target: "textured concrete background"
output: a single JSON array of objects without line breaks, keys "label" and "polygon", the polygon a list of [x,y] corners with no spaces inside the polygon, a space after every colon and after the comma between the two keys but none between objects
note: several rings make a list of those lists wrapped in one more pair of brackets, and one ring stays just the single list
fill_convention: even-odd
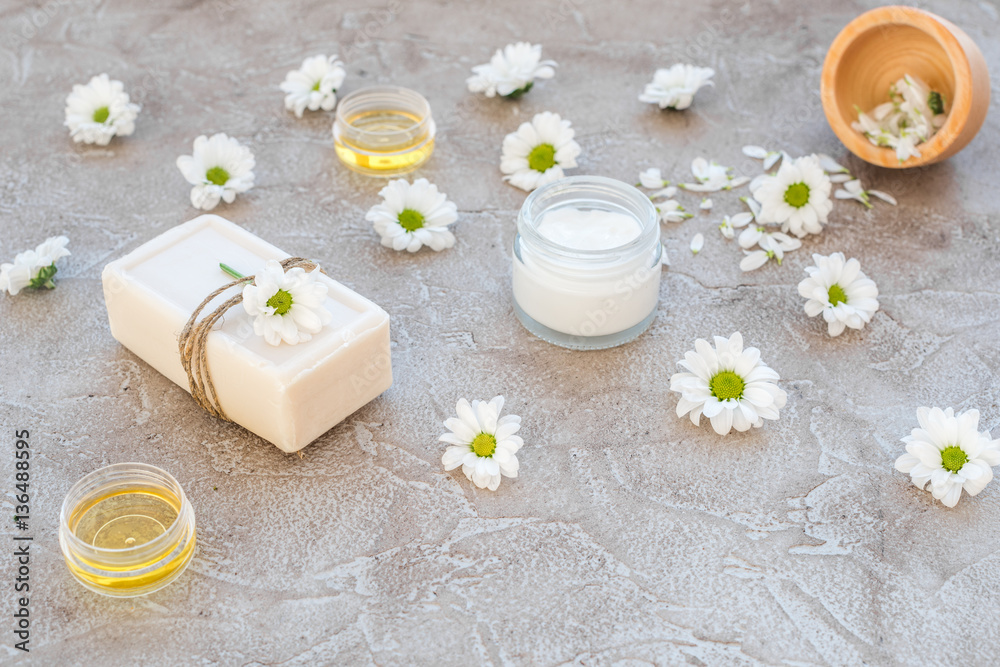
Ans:
[{"label": "textured concrete background", "polygon": [[[395,5],[335,2],[65,0],[27,5],[6,0],[1,13],[0,254],[4,259],[57,233],[73,239],[56,291],[0,298],[0,401],[4,452],[12,453],[14,428],[31,430],[33,448],[32,653],[36,664],[714,664],[995,664],[1000,646],[1000,482],[949,511],[891,468],[921,404],[982,409],[985,427],[999,427],[1000,199],[994,181],[1000,118],[994,109],[975,142],[948,163],[910,174],[876,170],[846,158],[869,185],[898,195],[899,208],[838,202],[826,232],[777,266],[741,275],[738,249],[714,231],[721,214],[741,210],[735,193],[716,194],[714,211],[663,229],[674,266],[664,274],[659,315],[645,336],[620,349],[584,354],[551,347],[522,331],[511,310],[509,253],[523,192],[502,183],[498,169],[501,138],[538,110],[555,110],[574,122],[583,152],[577,171],[633,181],[642,166],[682,179],[698,154],[756,175],[760,166],[739,154],[744,143],[845,157],[819,109],[819,73],[826,48],[843,24],[878,2],[512,0],[501,3],[415,1]],[[186,394],[117,344],[108,331],[99,277],[104,264],[196,214],[174,161],[198,134],[223,131],[249,144],[257,157],[257,187],[216,211],[290,252],[322,259],[343,282],[382,305],[391,314],[395,385],[307,449],[304,461],[200,412]],[[331,113],[286,114],[277,85],[307,55],[335,51],[348,63],[344,93],[377,82],[412,86],[428,96],[442,129],[437,152],[421,172],[459,204],[458,245],[449,251],[400,255],[382,247],[364,217],[381,184],[343,169],[332,151]],[[73,582],[56,540],[59,505],[73,481],[99,466],[132,459],[163,466],[181,481],[195,507],[200,546],[188,573],[171,587],[141,600],[99,598]],[[778,423],[723,439],[676,418],[667,379],[694,339],[740,330],[781,375],[790,400]],[[442,425],[461,396],[488,399],[499,392],[524,420],[521,477],[490,494],[440,467]],[[821,321],[805,317],[795,288],[813,251],[856,256],[881,289],[882,309],[867,329],[830,340]],[[104,148],[73,145],[62,125],[64,100],[72,85],[106,70],[144,106],[134,135]],[[541,43],[560,68],[519,103],[472,98],[463,79],[497,47],[519,38]],[[713,66],[717,80],[686,113],[661,113],[635,99],[654,69],[680,61]],[[1000,73],[1000,11],[993,1],[937,0],[919,3],[965,27]],[[12,558],[1,558],[3,659],[24,659],[11,648]],[[4,464],[4,515],[12,513],[13,457]],[[706,232],[706,248],[695,258],[685,249],[695,231]]]}]

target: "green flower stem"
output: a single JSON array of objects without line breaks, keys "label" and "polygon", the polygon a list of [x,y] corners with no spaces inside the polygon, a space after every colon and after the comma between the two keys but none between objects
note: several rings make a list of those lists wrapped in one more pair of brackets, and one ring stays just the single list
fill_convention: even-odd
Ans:
[{"label": "green flower stem", "polygon": [[221,262],[219,265],[222,271],[236,279],[243,279],[247,278],[247,277],[231,267]]}]

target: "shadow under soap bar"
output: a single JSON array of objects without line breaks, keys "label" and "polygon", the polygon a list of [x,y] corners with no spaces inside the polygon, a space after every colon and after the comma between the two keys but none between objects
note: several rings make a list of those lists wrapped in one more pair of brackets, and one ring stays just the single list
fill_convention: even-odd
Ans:
[{"label": "shadow under soap bar", "polygon": [[[240,304],[230,309],[206,340],[207,361],[219,402],[229,418],[287,452],[298,451],[389,388],[392,382],[388,315],[382,308],[323,274],[318,279],[330,287],[325,305],[333,320],[305,344],[272,346],[253,332],[252,320]],[[217,215],[203,215],[162,234],[105,267],[102,280],[112,334],[119,342],[174,382],[190,392],[178,349],[178,336],[195,308],[213,291],[233,280],[219,269],[220,261],[249,276],[263,269],[266,260],[283,260],[290,255]],[[204,308],[203,316],[239,291],[234,287]]]}]

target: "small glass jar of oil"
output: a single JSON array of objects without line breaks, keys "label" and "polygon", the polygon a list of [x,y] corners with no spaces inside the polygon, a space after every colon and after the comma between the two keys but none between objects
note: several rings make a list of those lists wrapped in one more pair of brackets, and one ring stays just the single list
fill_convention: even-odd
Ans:
[{"label": "small glass jar of oil", "polygon": [[62,505],[59,536],[61,548],[71,573],[84,586],[100,594],[116,597],[135,597],[159,590],[177,579],[187,567],[193,555],[196,541],[194,512],[178,482],[166,472],[153,466],[139,463],[122,463],[99,469],[85,476],[71,488]]},{"label": "small glass jar of oil", "polygon": [[337,108],[333,129],[335,149],[340,160],[353,171],[369,175],[389,177],[407,173],[422,165],[433,152],[436,129],[427,100],[416,91],[396,86],[376,86],[358,90],[343,98]]}]

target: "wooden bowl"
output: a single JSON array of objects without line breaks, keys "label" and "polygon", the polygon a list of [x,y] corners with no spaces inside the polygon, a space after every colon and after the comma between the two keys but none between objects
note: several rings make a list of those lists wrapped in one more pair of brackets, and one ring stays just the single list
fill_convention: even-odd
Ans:
[{"label": "wooden bowl", "polygon": [[[887,6],[864,13],[848,24],[833,41],[824,62],[821,84],[822,104],[828,121],[837,136],[852,153],[869,163],[887,168],[907,168],[935,163],[954,155],[969,143],[984,122],[990,100],[990,83],[985,60],[980,50],[964,31],[945,19],[923,10],[904,6]],[[856,106],[867,112],[888,99],[888,87],[905,74],[918,77],[944,96],[949,114],[946,122],[930,140],[918,146],[921,156],[900,162],[892,148],[874,146],[863,134],[850,127],[857,118]]]}]

